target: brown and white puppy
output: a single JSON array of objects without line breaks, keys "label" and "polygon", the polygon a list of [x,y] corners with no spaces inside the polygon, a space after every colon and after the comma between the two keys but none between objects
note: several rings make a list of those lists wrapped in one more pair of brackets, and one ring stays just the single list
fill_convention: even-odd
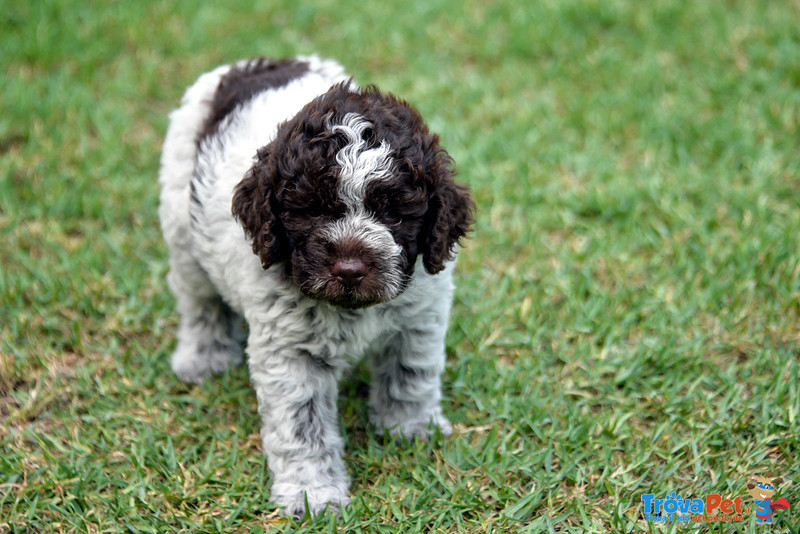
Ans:
[{"label": "brown and white puppy", "polygon": [[460,239],[470,230],[474,208],[466,187],[453,180],[453,162],[412,106],[373,87],[356,88],[337,63],[312,56],[288,60],[254,60],[223,66],[200,77],[186,92],[180,108],[172,113],[161,160],[161,226],[170,251],[169,283],[182,315],[171,366],[181,379],[197,383],[242,361],[242,317],[248,322],[247,358],[262,420],[263,447],[273,476],[272,498],[292,515],[315,514],[348,503],[349,480],[342,458],[343,443],[336,420],[337,382],[344,370],[360,357],[370,358],[373,377],[369,416],[377,429],[410,439],[429,436],[436,427],[445,435],[452,430],[440,407],[440,378],[445,362],[444,343],[452,297],[452,267]]}]

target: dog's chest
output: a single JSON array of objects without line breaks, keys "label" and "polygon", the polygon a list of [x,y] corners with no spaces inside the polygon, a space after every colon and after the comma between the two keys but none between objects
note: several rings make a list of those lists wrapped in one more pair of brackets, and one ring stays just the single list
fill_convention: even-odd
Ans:
[{"label": "dog's chest", "polygon": [[242,311],[248,323],[251,337],[250,341],[279,352],[297,352],[336,368],[345,368],[366,355],[378,341],[385,337],[393,327],[391,323],[386,321],[385,310],[380,306],[359,310],[344,310],[305,297],[279,269],[271,269],[261,274],[259,283],[246,284],[251,290],[245,294],[235,291],[230,301],[235,308],[242,304]]},{"label": "dog's chest", "polygon": [[379,308],[353,311],[339,310],[324,304],[314,308],[311,317],[310,325],[313,338],[318,346],[318,354],[322,357],[331,359],[332,363],[337,362],[350,364],[364,356],[374,344],[382,338],[386,333],[388,326]]}]

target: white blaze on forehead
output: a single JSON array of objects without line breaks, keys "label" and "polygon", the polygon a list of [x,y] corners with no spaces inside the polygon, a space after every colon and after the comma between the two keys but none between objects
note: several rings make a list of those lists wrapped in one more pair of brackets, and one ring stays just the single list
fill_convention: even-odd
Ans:
[{"label": "white blaze on forehead", "polygon": [[392,168],[391,147],[387,141],[383,140],[378,147],[369,149],[363,134],[374,125],[357,113],[349,113],[344,116],[342,123],[331,127],[331,132],[344,134],[348,143],[335,155],[336,162],[339,166],[339,181],[338,196],[348,209],[346,215],[330,224],[326,229],[328,237],[334,243],[350,239],[356,240],[372,250],[381,251],[381,255],[387,260],[399,258],[403,252],[402,247],[397,244],[386,226],[373,218],[366,210],[364,200],[367,185],[372,181],[388,179],[391,175]]},{"label": "white blaze on forehead", "polygon": [[355,113],[349,113],[344,116],[342,124],[336,125],[331,128],[331,132],[344,134],[348,143],[338,152],[335,159],[340,168],[339,175],[340,179],[339,194],[341,201],[353,212],[359,212],[363,210],[363,203],[366,187],[370,181],[384,179],[390,176],[392,163],[390,155],[391,147],[384,139],[377,148],[367,149],[367,142],[363,137],[364,132],[374,125],[363,117]]}]

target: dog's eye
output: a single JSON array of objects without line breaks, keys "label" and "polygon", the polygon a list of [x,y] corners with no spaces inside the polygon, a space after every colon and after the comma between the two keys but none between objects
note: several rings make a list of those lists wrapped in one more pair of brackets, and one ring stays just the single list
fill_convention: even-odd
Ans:
[{"label": "dog's eye", "polygon": [[325,215],[325,211],[320,207],[307,206],[303,207],[288,207],[283,216],[288,220],[297,222],[309,219],[316,219]]},{"label": "dog's eye", "polygon": [[310,217],[320,217],[324,214],[322,209],[317,207],[309,207],[305,209],[305,214]]}]

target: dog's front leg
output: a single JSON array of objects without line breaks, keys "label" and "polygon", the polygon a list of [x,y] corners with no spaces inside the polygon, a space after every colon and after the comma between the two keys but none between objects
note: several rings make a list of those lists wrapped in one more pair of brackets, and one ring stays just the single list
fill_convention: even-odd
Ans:
[{"label": "dog's front leg", "polygon": [[260,346],[254,343],[251,335],[251,344],[248,349],[252,383],[257,394],[259,411],[263,425],[261,431],[263,447],[273,478],[271,493],[273,501],[284,508],[286,514],[299,518],[304,517],[306,501],[310,515],[316,516],[328,508],[336,512],[349,501],[348,492],[349,480],[342,457],[343,441],[338,430],[336,409],[337,379],[335,369],[304,351],[288,347],[276,350],[275,346]]},{"label": "dog's front leg", "polygon": [[441,304],[442,310],[429,310],[407,319],[403,329],[385,340],[383,347],[376,351],[371,358],[373,380],[370,399],[370,419],[380,433],[387,429],[393,436],[411,441],[416,437],[427,441],[437,427],[443,436],[452,433],[452,426],[441,410],[441,377],[445,362],[445,338],[448,310]]}]

